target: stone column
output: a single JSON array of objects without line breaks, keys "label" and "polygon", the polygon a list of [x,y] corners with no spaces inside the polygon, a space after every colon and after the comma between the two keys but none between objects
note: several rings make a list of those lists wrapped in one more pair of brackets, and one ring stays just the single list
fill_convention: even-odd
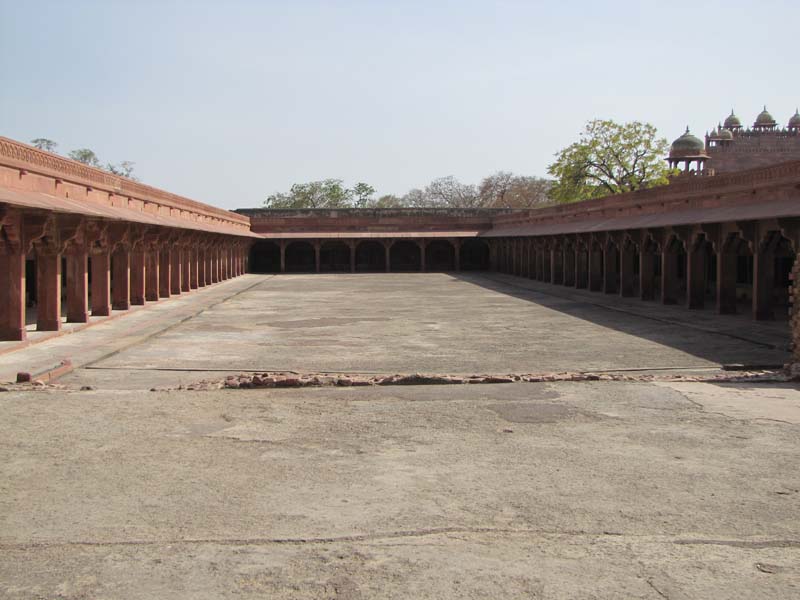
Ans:
[{"label": "stone column", "polygon": [[136,250],[130,254],[130,304],[135,305],[144,305],[146,300],[146,259],[144,251],[140,250]]},{"label": "stone column", "polygon": [[314,252],[315,256],[315,272],[320,274],[321,270],[321,242],[318,241],[313,243]]},{"label": "stone column", "polygon": [[417,242],[420,249],[420,268],[421,272],[426,272],[427,268],[426,263],[426,249],[427,243],[424,239]]},{"label": "stone column", "polygon": [[563,284],[567,286],[575,287],[575,250],[571,247],[565,246],[564,255],[564,279]]},{"label": "stone column", "polygon": [[191,281],[191,249],[187,246],[181,249],[181,292],[189,292],[191,289],[190,281]]},{"label": "stone column", "polygon": [[25,264],[26,258],[24,253],[8,250],[4,252],[0,251],[0,340],[9,341],[22,341],[26,339],[25,306]]},{"label": "stone column", "polygon": [[603,254],[601,250],[594,245],[591,245],[589,252],[589,291],[602,291],[603,269]]},{"label": "stone column", "polygon": [[67,271],[66,277],[67,295],[67,322],[86,323],[89,317],[88,306],[88,256],[86,250],[82,248],[77,248],[68,254],[66,263]]},{"label": "stone column", "polygon": [[721,244],[716,256],[717,264],[717,277],[716,306],[718,314],[735,314],[737,311],[736,288],[737,270],[737,254],[726,249],[723,244]]},{"label": "stone column", "polygon": [[761,248],[756,243],[756,249],[753,258],[753,279],[752,304],[753,318],[757,320],[774,320],[773,302],[774,280],[774,254]]},{"label": "stone column", "polygon": [[541,252],[542,260],[542,276],[541,281],[548,283],[550,283],[552,276],[551,268],[552,262],[551,250],[544,247]]},{"label": "stone column", "polygon": [[563,248],[553,248],[551,251],[551,278],[550,282],[553,284],[563,284],[564,273],[563,272]]},{"label": "stone column", "polygon": [[633,243],[627,243],[623,242],[620,251],[619,292],[621,297],[635,297],[635,282],[634,278],[635,254]]},{"label": "stone column", "polygon": [[130,254],[127,248],[122,248],[116,249],[112,255],[112,308],[115,310],[128,310],[130,307]]},{"label": "stone column", "polygon": [[159,297],[160,263],[159,258],[159,252],[157,248],[150,248],[146,255],[146,273],[145,296],[146,301],[157,301]]},{"label": "stone column", "polygon": [[199,256],[196,242],[194,242],[190,251],[191,261],[191,265],[189,285],[192,290],[199,288]]},{"label": "stone column", "polygon": [[455,239],[457,240],[452,240],[452,244],[454,249],[454,266],[456,272],[460,272],[461,268],[460,257],[461,244],[461,240]]},{"label": "stone column", "polygon": [[91,261],[91,272],[92,276],[91,287],[91,316],[109,316],[111,313],[111,258],[107,249],[100,252],[92,254]]},{"label": "stone column", "polygon": [[285,258],[286,242],[284,241],[279,241],[280,255],[280,272],[285,274],[286,270],[286,256]]},{"label": "stone column", "polygon": [[706,276],[706,251],[704,242],[689,245],[687,260],[687,308],[692,309],[703,309],[705,300]]},{"label": "stone column", "polygon": [[174,245],[170,253],[171,262],[170,277],[170,293],[173,295],[181,295],[182,267],[182,249]]},{"label": "stone column", "polygon": [[394,242],[393,240],[388,242],[384,242],[385,256],[385,272],[390,274],[391,270],[391,247]]},{"label": "stone column", "polygon": [[356,272],[356,244],[352,241],[348,243],[349,250],[350,270],[351,274]]},{"label": "stone column", "polygon": [[676,304],[678,299],[677,254],[669,251],[665,246],[661,256],[662,261],[661,284],[661,299],[663,304]]},{"label": "stone column", "polygon": [[61,327],[61,255],[57,253],[37,254],[37,331],[58,331]]},{"label": "stone column", "polygon": [[656,255],[653,253],[642,248],[639,253],[640,275],[640,300],[655,300],[655,265]]},{"label": "stone column", "polygon": [[575,287],[578,289],[586,289],[588,286],[588,251],[584,251],[577,243],[575,249],[575,258],[576,268]]},{"label": "stone column", "polygon": [[167,247],[162,247],[159,253],[159,259],[158,292],[159,298],[169,298],[171,294],[172,268],[173,261],[171,253],[175,251]]},{"label": "stone column", "polygon": [[617,278],[618,274],[617,249],[615,244],[606,244],[604,249],[603,274],[603,292],[609,294],[617,294]]}]

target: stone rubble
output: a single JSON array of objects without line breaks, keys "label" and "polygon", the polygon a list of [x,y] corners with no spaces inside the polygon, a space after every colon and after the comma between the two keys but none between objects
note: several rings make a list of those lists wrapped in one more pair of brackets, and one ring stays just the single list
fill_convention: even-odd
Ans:
[{"label": "stone rubble", "polygon": [[356,387],[365,386],[493,384],[520,382],[532,383],[553,382],[614,381],[637,382],[720,382],[743,383],[756,381],[763,382],[779,382],[796,381],[800,375],[800,369],[788,367],[783,370],[742,370],[735,373],[716,373],[709,375],[696,375],[672,374],[565,372],[529,374],[491,374],[455,375],[414,373],[410,374],[375,375],[279,372],[242,373],[227,376],[223,379],[206,379],[178,388],[152,388],[151,391],[168,391],[172,389],[194,391],[226,389],[325,387]]}]

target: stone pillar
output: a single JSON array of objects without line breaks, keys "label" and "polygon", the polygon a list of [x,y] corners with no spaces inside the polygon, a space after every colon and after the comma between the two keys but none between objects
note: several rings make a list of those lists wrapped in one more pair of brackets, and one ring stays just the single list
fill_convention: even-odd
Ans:
[{"label": "stone pillar", "polygon": [[655,300],[655,264],[656,256],[654,253],[646,251],[642,249],[639,254],[640,274],[640,298],[643,300]]},{"label": "stone pillar", "polygon": [[576,272],[575,285],[576,289],[584,289],[588,288],[588,251],[585,251],[576,244],[575,251]]},{"label": "stone pillar", "polygon": [[551,252],[551,283],[554,284],[563,285],[564,278],[563,261],[563,256],[564,254],[563,247],[556,247]]},{"label": "stone pillar", "polygon": [[320,274],[321,270],[321,242],[318,241],[313,243],[314,252],[315,256],[315,272]]},{"label": "stone pillar", "polygon": [[181,295],[181,285],[182,277],[181,273],[182,269],[182,263],[181,248],[174,245],[170,253],[171,264],[170,275],[170,293],[173,295]]},{"label": "stone pillar", "polygon": [[26,258],[24,253],[20,252],[7,251],[6,253],[0,252],[0,340],[9,341],[22,341],[26,339],[25,306],[25,264]]},{"label": "stone pillar", "polygon": [[718,314],[735,314],[737,310],[736,288],[737,270],[737,254],[729,251],[724,246],[724,244],[721,244],[716,256],[717,264],[717,275],[716,306]]},{"label": "stone pillar", "polygon": [[191,265],[189,285],[192,290],[199,288],[199,253],[195,242],[189,252],[191,257]]},{"label": "stone pillar", "polygon": [[75,249],[67,255],[66,265],[67,269],[66,277],[67,297],[67,322],[82,323],[88,322],[88,257],[86,249]]},{"label": "stone pillar", "polygon": [[130,306],[130,253],[125,247],[115,250],[112,256],[112,308],[115,310],[128,310]]},{"label": "stone pillar", "polygon": [[604,249],[603,272],[603,292],[609,294],[617,294],[618,263],[617,250],[616,245],[607,243]]},{"label": "stone pillar", "polygon": [[564,254],[564,278],[563,285],[575,287],[575,250],[571,247],[565,247]]},{"label": "stone pillar", "polygon": [[150,248],[146,255],[146,273],[145,296],[146,301],[157,301],[159,298],[160,268],[159,251],[155,248]]},{"label": "stone pillar", "polygon": [[202,248],[198,248],[197,254],[198,262],[198,269],[197,280],[199,289],[207,285],[206,272],[206,268],[207,264],[205,254],[205,250]]},{"label": "stone pillar", "polygon": [[172,272],[172,268],[173,260],[171,254],[175,250],[171,250],[167,247],[162,247],[159,254],[158,294],[160,298],[169,298],[171,294]]},{"label": "stone pillar", "polygon": [[551,251],[546,248],[543,248],[541,253],[542,259],[542,276],[541,281],[548,283],[550,283],[552,275],[551,270]]},{"label": "stone pillar", "polygon": [[57,253],[37,254],[37,330],[44,331],[58,331],[61,327],[61,255]]},{"label": "stone pillar", "polygon": [[146,290],[146,259],[144,251],[138,250],[130,253],[130,304],[135,305],[144,305],[146,298],[145,292]]},{"label": "stone pillar", "polygon": [[703,309],[705,300],[706,276],[706,251],[704,242],[689,245],[687,260],[687,308],[692,309]]},{"label": "stone pillar", "polygon": [[353,242],[349,242],[348,244],[349,250],[350,273],[356,273],[356,244]]},{"label": "stone pillar", "polygon": [[280,272],[285,274],[286,270],[286,256],[285,258],[286,242],[284,241],[279,241],[280,255]]},{"label": "stone pillar", "polygon": [[591,245],[589,252],[589,291],[602,291],[603,283],[603,251]]},{"label": "stone pillar", "polygon": [[454,250],[454,266],[456,272],[460,272],[461,268],[460,257],[461,241],[457,239],[452,241],[452,243]]},{"label": "stone pillar", "polygon": [[774,280],[774,256],[772,252],[765,251],[757,245],[753,258],[753,279],[752,304],[753,318],[757,320],[774,320],[773,302]]},{"label": "stone pillar", "polygon": [[109,316],[111,313],[111,258],[108,250],[97,253],[91,255],[91,272],[92,276],[91,287],[91,312],[92,316]]},{"label": "stone pillar", "polygon": [[662,261],[661,284],[661,299],[663,304],[676,304],[678,300],[677,254],[669,251],[665,246],[661,256]]},{"label": "stone pillar", "polygon": [[634,272],[635,262],[635,253],[633,244],[629,243],[623,243],[620,249],[619,292],[621,297],[635,297],[636,294],[635,289]]},{"label": "stone pillar", "polygon": [[393,245],[393,241],[384,243],[385,255],[385,272],[390,274],[391,270],[391,246]]},{"label": "stone pillar", "polygon": [[191,282],[191,250],[187,247],[181,248],[181,292],[189,292],[191,289],[190,280]]},{"label": "stone pillar", "polygon": [[427,242],[423,240],[417,242],[420,249],[420,268],[421,272],[426,272],[427,269],[426,264],[426,250]]}]

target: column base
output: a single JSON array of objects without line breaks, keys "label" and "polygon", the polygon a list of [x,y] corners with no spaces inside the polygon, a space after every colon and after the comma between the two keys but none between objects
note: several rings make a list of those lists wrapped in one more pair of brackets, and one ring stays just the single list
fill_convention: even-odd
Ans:
[{"label": "column base", "polygon": [[27,333],[26,329],[22,328],[0,328],[0,340],[5,341],[24,341],[27,337]]}]

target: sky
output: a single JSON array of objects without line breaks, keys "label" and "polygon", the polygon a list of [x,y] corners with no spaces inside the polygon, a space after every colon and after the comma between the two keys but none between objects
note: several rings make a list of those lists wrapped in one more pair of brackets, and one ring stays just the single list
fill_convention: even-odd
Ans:
[{"label": "sky", "polygon": [[412,1],[126,0],[0,1],[0,135],[26,142],[42,136],[56,141],[62,154],[76,148],[92,148],[104,162],[134,161],[136,175],[145,183],[224,208],[257,207],[272,193],[287,190],[294,183],[330,178],[371,183],[380,194],[401,194],[449,175],[471,184],[498,170],[544,177],[555,153],[577,139],[586,122],[596,118],[649,121],[671,142],[688,126],[698,135],[712,128],[734,108],[744,123],[752,123],[765,103],[779,123],[785,124],[800,102],[796,24],[800,21],[800,1],[638,1],[634,2]]}]

